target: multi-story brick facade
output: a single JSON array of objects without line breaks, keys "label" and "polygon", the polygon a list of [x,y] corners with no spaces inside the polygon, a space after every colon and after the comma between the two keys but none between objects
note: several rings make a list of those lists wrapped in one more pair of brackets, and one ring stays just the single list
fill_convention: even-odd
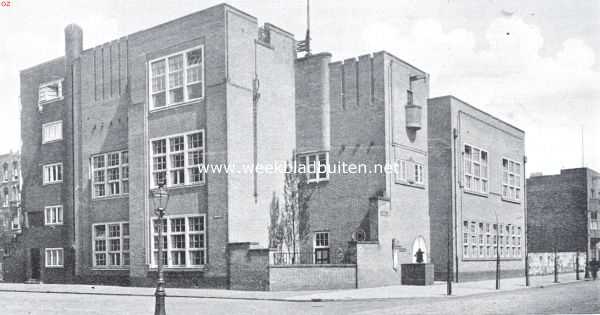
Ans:
[{"label": "multi-story brick facade", "polygon": [[0,280],[4,280],[5,267],[4,258],[9,256],[15,252],[15,239],[21,230],[21,221],[22,217],[20,209],[21,191],[21,185],[20,156],[19,152],[12,152],[0,155]]},{"label": "multi-story brick facade", "polygon": [[292,35],[270,24],[260,28],[256,18],[227,5],[219,5],[83,51],[82,44],[83,30],[72,24],[65,29],[65,56],[22,71],[21,80],[23,163],[24,169],[23,194],[26,223],[14,264],[26,267],[13,273],[13,280],[37,279],[46,282],[116,282],[150,284],[156,275],[156,264],[151,191],[165,178],[170,196],[167,212],[166,278],[181,285],[227,285],[227,243],[249,241],[268,246],[268,211],[273,195],[281,192],[284,184],[280,174],[244,173],[200,173],[200,165],[252,165],[290,160],[295,146],[294,109],[294,75],[295,43]]},{"label": "multi-story brick facade", "polygon": [[590,260],[600,257],[600,229],[598,217],[600,210],[600,173],[588,168],[577,168],[573,169],[563,169],[558,175],[536,175],[527,179],[528,219],[528,241],[530,253],[541,253],[562,252],[579,253],[582,259],[587,254]]},{"label": "multi-story brick facade", "polygon": [[[304,241],[303,250],[313,251],[316,260],[323,259],[323,251],[327,261],[338,260],[353,242],[357,243],[358,257],[368,257],[369,262],[361,262],[367,273],[357,275],[359,287],[389,284],[400,284],[400,264],[415,262],[415,252],[420,248],[429,256],[429,231],[427,174],[427,122],[428,74],[385,51],[337,62],[331,62],[331,54],[324,53],[307,56],[296,60],[296,138],[299,161],[308,164],[318,160],[320,165],[329,167],[329,174],[316,167],[314,174],[309,174],[308,181],[314,191],[308,204],[311,233]],[[340,167],[343,163],[355,166],[365,166],[363,171],[343,171]],[[382,169],[386,166],[398,165],[398,173],[391,172],[392,168]]]},{"label": "multi-story brick facade", "polygon": [[19,218],[19,214],[17,210],[21,198],[20,189],[21,172],[20,167],[20,156],[19,152],[12,152],[0,155],[0,232],[11,231],[20,229]]},{"label": "multi-story brick facade", "polygon": [[436,279],[446,279],[449,254],[451,259],[450,268],[454,279],[460,281],[495,277],[497,251],[501,257],[501,277],[524,274],[526,248],[525,237],[525,197],[524,184],[525,164],[524,135],[523,131],[476,108],[452,96],[429,99],[429,188],[432,259],[435,265]]}]

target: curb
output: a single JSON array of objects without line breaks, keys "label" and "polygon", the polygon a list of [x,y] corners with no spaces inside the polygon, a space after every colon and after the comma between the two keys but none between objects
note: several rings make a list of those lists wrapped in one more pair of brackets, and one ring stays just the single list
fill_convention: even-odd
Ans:
[{"label": "curb", "polygon": [[[350,298],[296,298],[292,297],[288,298],[251,297],[213,296],[205,296],[178,294],[171,295],[167,294],[167,297],[176,298],[203,299],[238,300],[255,301],[290,302],[299,303],[337,302],[346,302],[389,301],[411,299],[432,299],[455,298],[467,297],[485,295],[489,295],[532,289],[542,289],[548,287],[560,285],[566,285],[578,283],[585,283],[589,281],[580,280],[576,281],[553,283],[505,290],[471,293],[473,294],[446,296],[448,295],[424,296],[390,297]],[[0,287],[0,292],[31,293],[54,294],[88,295],[111,296],[149,297],[154,297],[154,294],[122,293],[90,292],[63,291],[35,290],[1,289]]]}]

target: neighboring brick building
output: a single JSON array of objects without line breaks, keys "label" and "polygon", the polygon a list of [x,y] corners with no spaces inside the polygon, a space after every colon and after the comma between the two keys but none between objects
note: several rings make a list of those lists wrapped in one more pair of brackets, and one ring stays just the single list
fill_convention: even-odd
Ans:
[{"label": "neighboring brick building", "polygon": [[[314,189],[309,205],[311,234],[303,242],[302,250],[312,252],[317,262],[340,262],[348,250],[357,250],[357,286],[362,287],[401,283],[401,264],[415,262],[416,251],[420,248],[425,252],[425,260],[429,262],[429,225],[427,169],[427,101],[429,90],[429,78],[425,72],[386,52],[380,52],[332,63],[330,53],[310,55],[296,60],[296,139],[299,162],[307,164],[317,160],[319,165],[307,180]],[[341,163],[365,166],[366,173],[340,173]],[[377,171],[377,166],[398,165],[398,173]],[[328,165],[331,173],[324,171]]]},{"label": "neighboring brick building", "polygon": [[12,258],[11,281],[132,283],[142,285],[152,284],[156,275],[156,262],[151,191],[161,179],[166,179],[171,197],[167,212],[167,229],[166,277],[169,284],[185,286],[227,286],[227,245],[236,242],[255,242],[267,247],[270,201],[284,189],[280,174],[201,173],[201,164],[252,165],[290,160],[295,146],[294,107],[294,74],[295,42],[292,35],[270,24],[260,27],[255,17],[223,4],[84,50],[82,46],[83,31],[74,24],[65,29],[65,56],[21,71],[23,186],[23,208],[26,214],[25,227],[19,241],[19,251]]},{"label": "neighboring brick building", "polygon": [[[437,280],[447,279],[448,248],[450,243],[451,270],[454,280],[461,281],[494,277],[496,268],[496,250],[499,249],[501,258],[501,277],[508,277],[524,274],[524,259],[526,251],[524,197],[525,152],[523,131],[476,108],[451,95],[429,99],[429,191],[431,227],[431,251]],[[497,235],[500,244],[498,249]]]},{"label": "neighboring brick building", "polygon": [[21,179],[20,164],[20,156],[18,152],[12,152],[0,155],[0,282],[5,279],[6,270],[11,268],[6,265],[5,260],[9,261],[11,255],[15,255],[16,239],[21,230],[20,194],[20,183]]},{"label": "neighboring brick building", "polygon": [[21,175],[20,164],[20,156],[19,152],[12,152],[0,155],[0,232],[12,231],[20,229],[19,212],[17,210],[21,197],[20,188]]},{"label": "neighboring brick building", "polygon": [[528,247],[534,263],[542,257],[544,253],[558,252],[575,254],[579,253],[582,266],[587,253],[591,259],[600,257],[600,229],[598,217],[600,210],[600,173],[588,168],[577,168],[573,169],[564,169],[557,175],[536,175],[527,179],[528,221]]}]

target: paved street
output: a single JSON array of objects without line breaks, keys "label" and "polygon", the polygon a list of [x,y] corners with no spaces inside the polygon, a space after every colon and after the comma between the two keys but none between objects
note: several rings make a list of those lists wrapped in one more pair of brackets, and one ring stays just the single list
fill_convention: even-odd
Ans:
[{"label": "paved street", "polygon": [[[497,313],[510,314],[589,313],[600,313],[600,281],[562,284],[547,287],[479,294],[469,296],[453,297],[416,298],[373,300],[327,302],[294,302],[203,298],[179,298],[171,297],[167,299],[167,309],[169,314],[400,314],[442,314],[453,313],[476,314]],[[15,292],[0,292],[0,314],[152,314],[154,299],[149,296],[129,296],[78,294]]]}]

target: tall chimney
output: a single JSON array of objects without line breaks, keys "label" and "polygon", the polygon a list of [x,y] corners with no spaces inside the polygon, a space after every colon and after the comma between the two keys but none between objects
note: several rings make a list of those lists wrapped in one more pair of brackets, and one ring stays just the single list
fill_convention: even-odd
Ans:
[{"label": "tall chimney", "polygon": [[81,53],[83,49],[83,33],[81,27],[75,24],[69,24],[65,29],[65,52],[66,64],[69,65],[75,60],[79,58]]}]

